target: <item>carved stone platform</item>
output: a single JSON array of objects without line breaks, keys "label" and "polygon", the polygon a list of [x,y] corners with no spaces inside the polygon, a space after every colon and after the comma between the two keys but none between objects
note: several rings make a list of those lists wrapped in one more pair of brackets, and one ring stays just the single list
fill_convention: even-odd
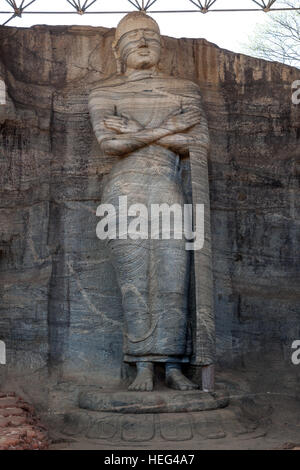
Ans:
[{"label": "carved stone platform", "polygon": [[[94,440],[104,450],[113,445],[117,450],[142,444],[146,448],[164,448],[167,442],[170,449],[186,445],[191,449],[206,449],[209,442],[213,442],[221,448],[231,448],[232,443],[252,439],[264,439],[268,431],[272,408],[266,405],[264,400],[241,394],[238,404],[235,399],[229,401],[228,391],[223,389],[221,384],[216,388],[215,396],[201,391],[181,392],[170,390],[160,383],[153,392],[128,392],[123,383],[108,390],[96,385],[78,385],[62,383],[51,394],[51,412],[44,416],[45,425],[50,429],[54,440],[62,438]],[[101,408],[105,402],[105,411],[93,410]],[[192,411],[197,406],[199,411]]]},{"label": "carved stone platform", "polygon": [[193,412],[213,410],[226,407],[229,402],[229,396],[227,391],[223,389],[214,392],[190,391],[175,391],[168,389],[162,391],[144,392],[95,390],[82,392],[79,396],[79,407],[91,411],[137,414],[154,413],[170,413]]},{"label": "carved stone platform", "polygon": [[61,428],[64,435],[72,437],[78,436],[98,440],[102,443],[104,449],[108,449],[107,445],[113,445],[116,449],[140,443],[151,445],[156,449],[158,444],[164,446],[168,441],[168,448],[172,449],[172,442],[182,445],[188,440],[191,449],[206,448],[208,439],[215,442],[226,441],[228,449],[234,440],[256,439],[265,437],[269,427],[256,416],[242,414],[240,407],[232,406],[215,410],[189,413],[157,413],[137,414],[107,413],[78,409],[74,409],[65,414]]}]

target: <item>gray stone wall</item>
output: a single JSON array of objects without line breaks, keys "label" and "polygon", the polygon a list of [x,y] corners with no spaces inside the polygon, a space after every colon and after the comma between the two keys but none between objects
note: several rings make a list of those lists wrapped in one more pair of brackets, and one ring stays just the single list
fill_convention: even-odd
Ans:
[{"label": "gray stone wall", "polygon": [[[6,342],[9,362],[0,372],[5,378],[18,377],[18,383],[50,380],[49,372],[58,371],[62,379],[99,383],[121,378],[122,314],[119,294],[114,274],[102,245],[96,236],[96,209],[99,204],[102,182],[113,161],[102,159],[91,129],[86,99],[93,83],[114,72],[115,65],[111,50],[114,31],[102,28],[41,26],[27,29],[0,27],[0,74],[6,84],[12,112],[0,121],[0,293],[0,339]],[[193,80],[201,86],[211,134],[210,171],[217,349],[219,364],[226,367],[242,361],[250,354],[273,354],[277,361],[290,361],[291,341],[300,339],[299,186],[300,107],[291,103],[291,83],[300,78],[300,70],[225,51],[202,39],[174,39],[164,37],[161,69],[169,74]]]}]

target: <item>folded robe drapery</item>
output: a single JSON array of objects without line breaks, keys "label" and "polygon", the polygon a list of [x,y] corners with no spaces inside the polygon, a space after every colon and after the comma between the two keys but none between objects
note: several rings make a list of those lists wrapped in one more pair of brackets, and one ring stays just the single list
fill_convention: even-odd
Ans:
[{"label": "folded robe drapery", "polygon": [[[198,108],[201,113],[201,122],[187,133],[191,136],[189,147],[190,165],[190,174],[188,178],[191,188],[187,189],[191,195],[194,213],[194,224],[196,220],[195,213],[197,204],[204,204],[204,230],[205,237],[203,247],[199,250],[193,251],[194,263],[194,292],[195,300],[192,315],[193,354],[190,359],[190,364],[202,366],[213,364],[215,360],[215,324],[213,302],[212,258],[211,249],[210,208],[208,169],[208,157],[209,137],[206,117],[202,106],[200,89],[196,83],[172,77],[157,76],[151,80],[151,87],[148,87],[150,81],[146,80],[148,88],[154,93],[160,94],[164,100],[167,95],[171,101],[179,97],[183,108]],[[92,91],[89,102],[90,111],[94,130],[99,142],[107,136],[107,129],[102,125],[105,115],[113,113],[118,103],[118,91],[128,87],[132,89],[134,83],[123,76],[119,76],[111,78],[99,85]]]},{"label": "folded robe drapery", "polygon": [[213,303],[213,287],[212,264],[211,235],[210,209],[207,148],[196,143],[191,145],[190,150],[190,163],[194,222],[195,220],[195,214],[196,204],[204,204],[204,244],[201,250],[195,250],[194,253],[195,299],[193,338],[193,352],[191,364],[196,365],[209,365],[215,363],[215,323]]}]

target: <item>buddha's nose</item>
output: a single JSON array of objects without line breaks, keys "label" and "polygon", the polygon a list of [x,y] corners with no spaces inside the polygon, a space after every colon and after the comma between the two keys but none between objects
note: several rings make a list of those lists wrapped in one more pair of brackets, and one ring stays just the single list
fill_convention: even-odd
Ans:
[{"label": "buddha's nose", "polygon": [[144,35],[142,35],[139,40],[139,46],[142,47],[146,47],[147,45],[146,39],[145,39]]}]

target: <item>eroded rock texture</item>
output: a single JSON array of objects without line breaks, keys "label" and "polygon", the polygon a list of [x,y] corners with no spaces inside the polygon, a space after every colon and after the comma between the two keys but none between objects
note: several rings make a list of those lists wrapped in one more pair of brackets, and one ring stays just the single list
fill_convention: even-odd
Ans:
[{"label": "eroded rock texture", "polygon": [[[0,224],[0,273],[2,298],[0,308],[0,339],[5,340],[8,351],[8,365],[0,370],[4,378],[15,377],[34,394],[35,377],[45,388],[49,381],[48,371],[58,370],[64,380],[71,377],[84,382],[104,382],[108,379],[119,379],[121,371],[122,331],[121,304],[114,273],[95,231],[98,220],[94,213],[99,203],[102,182],[112,162],[101,158],[91,127],[86,99],[93,83],[114,72],[115,64],[111,50],[114,31],[101,28],[40,26],[29,29],[0,27],[0,74],[6,83],[10,100],[8,117],[0,123],[1,193]],[[166,73],[195,81],[201,86],[211,134],[210,180],[218,359],[226,367],[240,358],[247,367],[248,354],[258,353],[261,360],[268,354],[281,366],[290,362],[292,340],[300,339],[299,258],[299,175],[300,107],[291,103],[291,83],[300,77],[300,70],[224,51],[204,40],[163,38],[163,53],[161,67]],[[288,380],[293,382],[298,369],[292,366]],[[272,381],[279,383],[282,379],[274,372]],[[43,395],[39,392],[37,400],[41,402]]]}]

